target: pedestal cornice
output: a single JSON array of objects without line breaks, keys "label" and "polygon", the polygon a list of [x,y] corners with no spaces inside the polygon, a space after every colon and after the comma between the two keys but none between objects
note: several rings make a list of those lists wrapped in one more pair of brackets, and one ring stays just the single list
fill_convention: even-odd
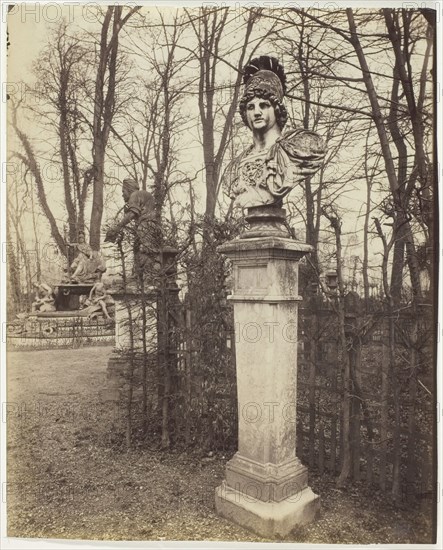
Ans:
[{"label": "pedestal cornice", "polygon": [[289,259],[300,259],[313,250],[313,246],[290,239],[272,236],[266,237],[258,237],[246,239],[238,238],[218,246],[217,250],[222,253],[233,259],[241,259],[251,257]]}]

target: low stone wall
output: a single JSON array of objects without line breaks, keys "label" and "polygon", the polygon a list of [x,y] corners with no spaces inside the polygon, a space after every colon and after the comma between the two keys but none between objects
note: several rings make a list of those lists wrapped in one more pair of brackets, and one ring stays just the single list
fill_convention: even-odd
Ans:
[{"label": "low stone wall", "polygon": [[75,316],[59,316],[29,317],[25,320],[15,321],[6,324],[6,339],[8,351],[16,350],[66,348],[77,348],[85,346],[114,345],[115,341],[115,323],[101,318],[92,320],[85,317]]}]

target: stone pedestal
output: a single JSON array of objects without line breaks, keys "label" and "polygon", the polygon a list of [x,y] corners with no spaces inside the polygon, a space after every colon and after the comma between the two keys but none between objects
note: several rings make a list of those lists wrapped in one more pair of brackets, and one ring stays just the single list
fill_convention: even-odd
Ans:
[{"label": "stone pedestal", "polygon": [[[176,258],[177,250],[170,247],[163,247],[158,253],[158,275],[154,278],[152,272],[146,277],[144,290],[145,314],[146,323],[144,327],[142,294],[140,288],[140,282],[133,277],[127,277],[126,288],[123,287],[123,281],[116,276],[113,280],[113,286],[110,292],[115,302],[115,342],[114,351],[108,361],[108,379],[118,385],[123,377],[130,363],[129,354],[134,354],[135,360],[140,362],[140,358],[145,352],[152,357],[156,357],[156,363],[163,365],[165,361],[170,359],[168,355],[168,339],[170,331],[170,320],[167,313],[177,303],[179,289],[176,282],[177,274]],[[145,345],[142,339],[145,327]]]},{"label": "stone pedestal", "polygon": [[[127,289],[125,293],[121,291],[110,291],[115,301],[115,349],[119,351],[130,351],[141,352],[143,348],[143,312],[141,302],[141,294],[136,290]],[[156,312],[157,304],[157,292],[154,290],[146,293],[146,324],[147,328],[146,337],[148,347],[156,346],[157,338],[157,316]]]},{"label": "stone pedestal", "polygon": [[298,262],[312,247],[286,237],[284,227],[275,220],[285,211],[273,208],[271,212],[271,236],[266,235],[266,207],[263,215],[254,215],[250,229],[239,238],[221,246],[218,250],[233,260],[234,290],[230,298],[234,303],[239,429],[238,451],[227,464],[225,481],[216,490],[216,509],[219,514],[265,537],[283,537],[298,525],[310,522],[319,511],[320,501],[308,486],[307,470],[295,455],[296,441],[297,328],[298,304],[301,299],[298,295]]},{"label": "stone pedestal", "polygon": [[[119,401],[127,390],[126,383],[127,373],[131,363],[128,357],[128,353],[133,353],[137,356],[143,352],[143,312],[140,292],[133,288],[129,288],[124,292],[120,289],[114,289],[110,291],[115,301],[115,337],[114,350],[108,360],[107,369],[107,392],[113,394],[115,401]],[[157,349],[157,291],[146,294],[146,303],[150,305],[146,306],[146,345],[148,353]]]}]

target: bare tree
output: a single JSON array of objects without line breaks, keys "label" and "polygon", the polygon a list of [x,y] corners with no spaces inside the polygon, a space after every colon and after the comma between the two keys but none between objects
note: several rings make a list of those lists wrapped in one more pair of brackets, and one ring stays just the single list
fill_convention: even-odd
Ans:
[{"label": "bare tree", "polygon": [[[220,183],[222,164],[228,141],[233,125],[233,120],[238,101],[243,68],[254,24],[259,16],[259,12],[251,10],[248,15],[240,48],[235,43],[236,59],[235,64],[225,61],[236,70],[236,76],[227,110],[223,112],[223,121],[219,130],[217,121],[220,108],[217,104],[217,68],[228,56],[228,52],[222,51],[221,42],[226,33],[226,29],[231,15],[228,8],[201,8],[199,17],[195,18],[191,13],[187,12],[198,41],[197,56],[199,64],[198,103],[201,124],[206,190],[206,197],[205,218],[209,221],[214,218]],[[216,141],[216,135],[220,137],[217,145]]]},{"label": "bare tree", "polygon": [[[189,177],[177,167],[178,149],[176,143],[185,122],[189,122],[182,112],[183,99],[189,86],[189,78],[183,76],[183,68],[189,63],[190,53],[185,56],[180,55],[179,49],[186,26],[183,21],[184,17],[176,14],[171,23],[166,23],[163,13],[158,12],[160,24],[152,28],[147,21],[142,26],[142,32],[133,37],[131,46],[135,54],[143,56],[143,60],[148,62],[149,70],[143,69],[149,76],[141,81],[138,76],[136,82],[140,90],[140,95],[131,99],[116,117],[110,131],[117,137],[117,143],[111,146],[116,163],[121,166],[125,166],[132,176],[139,181],[143,189],[151,187],[155,200],[157,221],[162,225],[162,212],[173,188],[189,184]],[[158,44],[160,51],[152,50],[152,43]],[[124,150],[121,154],[121,145]]]},{"label": "bare tree", "polygon": [[35,67],[35,76],[41,84],[36,90],[36,106],[31,107],[31,111],[48,128],[48,134],[55,128],[54,152],[50,161],[59,166],[63,187],[64,199],[63,203],[66,210],[69,239],[74,243],[79,230],[85,230],[85,208],[91,178],[91,174],[81,156],[81,148],[85,144],[84,133],[89,137],[85,121],[86,115],[84,108],[85,98],[84,84],[88,77],[89,69],[93,62],[90,53],[79,36],[71,36],[68,24],[63,21],[55,31]]},{"label": "bare tree", "polygon": [[[370,289],[369,270],[369,242],[370,220],[372,208],[371,198],[372,190],[378,167],[381,156],[380,154],[371,154],[369,143],[369,140],[371,132],[371,127],[369,127],[364,151],[364,170],[366,182],[366,199],[364,219],[363,238],[363,253],[362,270],[365,306],[367,314],[369,311]],[[369,165],[370,159],[375,157],[372,166]]]},{"label": "bare tree", "polygon": [[328,220],[334,232],[336,249],[336,265],[338,286],[337,303],[337,307],[339,330],[339,337],[341,356],[342,360],[343,382],[342,421],[342,464],[340,473],[337,483],[340,486],[344,485],[351,473],[352,464],[351,433],[351,396],[353,392],[350,360],[348,355],[347,342],[345,331],[345,289],[342,268],[342,249],[341,230],[342,222],[335,208],[331,206],[323,206],[322,213]]},{"label": "bare tree", "polygon": [[11,123],[23,148],[23,152],[16,152],[12,154],[21,161],[31,173],[35,181],[37,192],[38,201],[49,223],[51,234],[61,253],[66,256],[66,248],[65,241],[58,227],[56,219],[49,205],[40,165],[37,159],[38,158],[31,144],[29,137],[19,128],[17,120],[17,107],[11,97],[10,101],[11,117]]},{"label": "bare tree", "polygon": [[92,164],[91,168],[93,183],[92,207],[90,225],[90,243],[92,248],[98,250],[100,246],[100,235],[103,212],[104,182],[104,173],[105,155],[113,118],[115,113],[116,99],[117,64],[119,49],[119,35],[121,30],[132,15],[138,11],[141,7],[133,7],[123,16],[124,6],[109,6],[106,11],[102,24],[99,47],[97,71],[95,81],[93,120],[92,125],[93,130],[92,147]]},{"label": "bare tree", "polygon": [[[57,28],[35,67],[36,77],[40,83],[34,93],[37,103],[26,106],[48,131],[43,147],[44,153],[37,152],[35,143],[20,127],[17,116],[18,106],[11,97],[11,122],[23,149],[15,153],[34,176],[38,201],[49,223],[52,236],[62,254],[67,254],[65,241],[54,214],[52,205],[47,196],[47,191],[41,169],[42,159],[59,167],[63,185],[63,203],[71,241],[75,241],[78,230],[85,227],[85,210],[89,192],[92,184],[93,203],[89,230],[91,245],[97,250],[100,246],[100,230],[103,207],[103,182],[105,154],[111,124],[116,108],[115,96],[117,82],[119,33],[126,22],[139,8],[130,9],[123,17],[123,7],[109,7],[106,12],[101,26],[100,48],[97,59],[84,44],[83,37],[73,34],[67,22],[62,22]],[[94,81],[93,108],[88,109],[89,80]],[[86,159],[86,147],[92,145],[92,163]],[[95,78],[90,74],[97,63]],[[55,131],[54,139],[50,140]]]}]

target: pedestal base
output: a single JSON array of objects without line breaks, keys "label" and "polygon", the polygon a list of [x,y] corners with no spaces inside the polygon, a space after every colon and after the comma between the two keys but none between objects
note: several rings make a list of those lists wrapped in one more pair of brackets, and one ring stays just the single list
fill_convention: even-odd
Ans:
[{"label": "pedestal base", "polygon": [[320,513],[320,498],[308,486],[299,493],[279,502],[265,502],[255,499],[248,495],[235,490],[223,483],[216,489],[215,498],[216,512],[223,517],[264,537],[268,538],[285,537],[297,526],[309,523]]},{"label": "pedestal base", "polygon": [[231,460],[226,464],[226,484],[231,488],[245,494],[249,497],[266,502],[279,502],[293,496],[296,501],[298,496],[308,485],[308,471],[296,457],[284,463],[277,465],[268,463],[262,464],[251,459],[241,456],[238,451]]}]

